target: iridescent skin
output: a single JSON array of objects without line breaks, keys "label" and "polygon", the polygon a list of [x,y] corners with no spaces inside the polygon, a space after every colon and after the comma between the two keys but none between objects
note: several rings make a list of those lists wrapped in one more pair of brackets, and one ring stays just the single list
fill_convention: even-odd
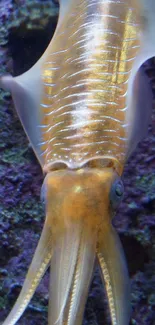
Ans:
[{"label": "iridescent skin", "polygon": [[[93,271],[95,258],[99,264],[108,299],[112,325],[128,325],[130,316],[128,276],[124,256],[119,239],[111,223],[112,218],[122,196],[122,187],[120,179],[126,161],[128,157],[145,134],[149,121],[147,105],[151,106],[150,93],[145,77],[139,68],[144,61],[155,54],[155,46],[153,45],[155,4],[152,0],[74,0],[61,0],[60,5],[60,11],[58,23],[53,39],[41,59],[26,73],[16,78],[9,76],[3,76],[0,80],[1,87],[11,90],[17,111],[39,161],[46,176],[44,181],[46,209],[46,219],[41,237],[21,292],[14,307],[5,321],[2,325],[14,325],[22,314],[30,300],[40,280],[51,262],[51,270],[48,325],[65,325],[81,324],[89,287]],[[140,131],[136,132],[140,122]]]},{"label": "iridescent skin", "polygon": [[126,120],[127,112],[126,97],[129,77],[135,58],[140,46],[140,42],[137,36],[140,27],[138,23],[140,19],[138,8],[137,1],[85,1],[79,0],[71,2],[70,9],[70,13],[64,17],[58,27],[53,41],[51,50],[46,57],[46,61],[43,67],[42,75],[44,90],[44,94],[41,104],[41,108],[43,111],[43,118],[44,132],[43,134],[44,144],[41,149],[45,151],[44,157],[45,161],[45,169],[50,169],[50,166],[59,161],[64,163],[71,168],[78,168],[86,162],[96,158],[101,158],[117,159],[119,164],[123,165],[125,160],[128,143],[127,129],[128,127]]}]

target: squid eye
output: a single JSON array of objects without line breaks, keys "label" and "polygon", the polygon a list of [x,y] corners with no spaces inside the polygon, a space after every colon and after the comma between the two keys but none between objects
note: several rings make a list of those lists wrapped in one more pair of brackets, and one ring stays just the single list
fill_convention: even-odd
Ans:
[{"label": "squid eye", "polygon": [[116,209],[117,207],[120,203],[123,197],[124,191],[124,187],[122,182],[120,178],[118,179],[116,179],[112,185],[110,193],[110,202],[113,209]]}]

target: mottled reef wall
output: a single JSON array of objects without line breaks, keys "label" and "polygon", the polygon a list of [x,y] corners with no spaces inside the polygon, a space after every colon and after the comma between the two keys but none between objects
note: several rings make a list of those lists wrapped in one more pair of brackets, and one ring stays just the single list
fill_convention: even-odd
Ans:
[{"label": "mottled reef wall", "polygon": [[[18,119],[9,93],[0,91],[0,322],[5,318],[19,293],[42,229],[44,218],[44,209],[40,201],[40,190],[43,178],[38,164]],[[133,309],[132,314],[131,325],[155,325],[155,112],[153,108],[152,125],[149,129],[149,136],[140,144],[126,166],[123,177],[125,188],[125,196],[114,221],[116,227],[119,233],[126,255],[131,280],[132,292],[131,296]],[[56,26],[58,7],[56,1],[36,0],[1,0],[0,5],[0,74],[7,71],[16,75],[25,71],[36,62],[46,47]],[[86,309],[84,323],[96,325],[109,325],[108,310],[106,300],[99,276],[98,270],[96,270],[90,291]],[[18,324],[23,325],[47,324],[48,288],[48,271],[29,306]],[[147,73],[154,93],[155,85],[155,64],[153,58],[146,66]]]}]

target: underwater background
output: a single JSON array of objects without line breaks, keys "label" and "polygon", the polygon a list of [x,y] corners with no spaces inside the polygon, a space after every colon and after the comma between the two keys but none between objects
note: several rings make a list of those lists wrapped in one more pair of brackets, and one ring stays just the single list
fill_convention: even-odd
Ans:
[{"label": "underwater background", "polygon": [[[31,148],[15,111],[10,94],[0,90],[0,324],[5,319],[19,294],[34,252],[41,233],[45,217],[43,204],[40,199],[40,193],[43,177],[40,167]],[[132,313],[130,325],[155,325],[155,100],[152,112],[152,123],[149,129],[148,137],[140,143],[136,150],[126,165],[123,175],[125,193],[123,201],[119,207],[114,222],[116,228],[119,234],[125,253],[131,281],[131,291]],[[55,30],[59,8],[56,0],[0,0],[0,75],[7,72],[17,75],[23,73],[35,63],[45,50]],[[105,294],[99,275],[98,269],[96,269],[90,290],[84,317],[84,325],[110,325],[109,312]],[[37,290],[30,304],[17,324],[22,325],[47,325],[48,295],[48,284],[49,272],[47,272]],[[155,60],[152,59],[144,65],[152,87],[153,94],[155,98]]]}]

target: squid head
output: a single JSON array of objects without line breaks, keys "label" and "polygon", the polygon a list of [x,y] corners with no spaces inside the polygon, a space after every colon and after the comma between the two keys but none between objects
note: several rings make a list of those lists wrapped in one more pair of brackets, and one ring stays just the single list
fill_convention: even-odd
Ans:
[{"label": "squid head", "polygon": [[80,169],[76,171],[67,171],[65,170],[52,172],[47,175],[44,182],[45,191],[46,213],[46,218],[42,234],[23,287],[18,299],[10,314],[3,325],[13,325],[19,318],[23,312],[32,296],[41,278],[49,265],[51,265],[51,274],[50,279],[48,324],[81,324],[93,272],[95,261],[97,261],[100,267],[102,279],[105,285],[108,299],[110,312],[113,325],[117,324],[122,325],[126,324],[129,319],[130,310],[129,299],[129,283],[125,260],[119,238],[112,225],[112,217],[123,196],[123,183],[113,167],[107,167],[102,170],[94,168]]}]

